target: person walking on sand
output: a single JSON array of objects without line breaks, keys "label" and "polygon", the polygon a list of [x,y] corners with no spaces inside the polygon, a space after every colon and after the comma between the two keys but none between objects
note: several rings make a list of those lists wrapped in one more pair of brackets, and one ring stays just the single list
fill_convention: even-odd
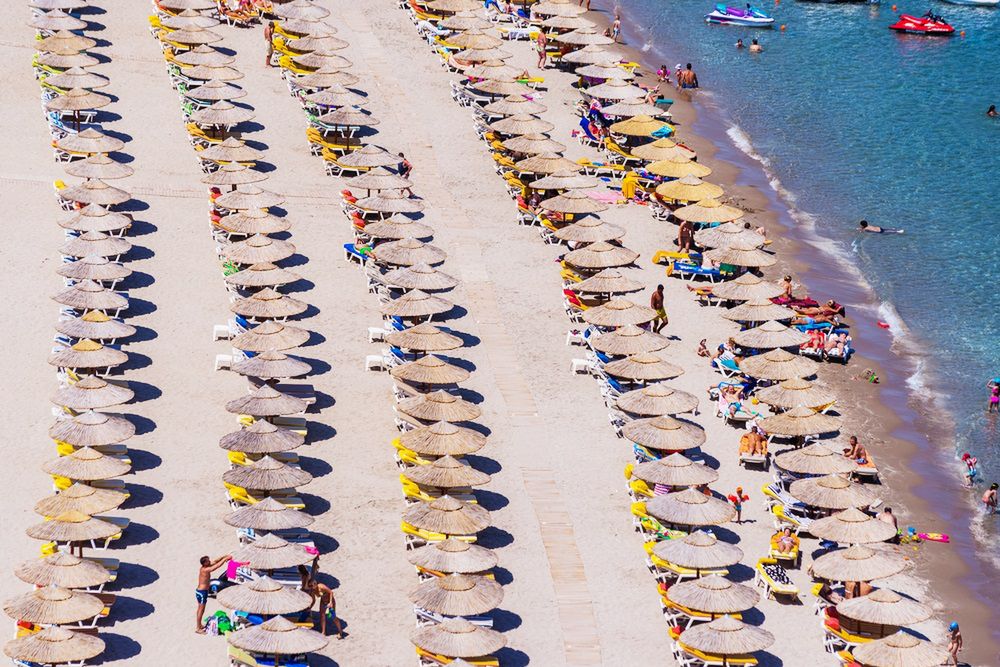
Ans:
[{"label": "person walking on sand", "polygon": [[266,67],[272,67],[272,59],[274,51],[273,37],[274,33],[275,23],[273,20],[267,22],[263,32],[267,50],[266,55]]},{"label": "person walking on sand", "polygon": [[310,610],[315,601],[319,600],[319,631],[322,635],[326,636],[326,622],[328,616],[332,622],[340,639],[345,638],[342,622],[336,615],[336,604],[332,589],[310,577],[303,590],[311,596]]},{"label": "person walking on sand", "polygon": [[586,11],[590,11],[591,0],[579,0],[578,5],[584,7]]},{"label": "person walking on sand", "polygon": [[1000,378],[994,378],[988,382],[986,386],[990,390],[990,394],[988,406],[988,413],[993,413],[1000,412]]},{"label": "person walking on sand", "polygon": [[543,69],[545,66],[547,58],[547,37],[544,30],[540,30],[536,39],[535,48],[538,56],[537,65],[538,69]]},{"label": "person walking on sand", "polygon": [[656,316],[653,321],[652,326],[652,332],[659,333],[668,323],[668,318],[665,310],[664,299],[664,286],[660,284],[653,293],[650,298],[650,307],[656,312]]},{"label": "person walking on sand", "polygon": [[997,510],[998,496],[998,485],[995,481],[984,494],[982,500],[987,513],[991,515],[996,514]]},{"label": "person walking on sand", "polygon": [[210,585],[212,572],[232,559],[231,555],[227,554],[213,561],[207,555],[200,558],[200,564],[196,594],[197,609],[196,614],[196,632],[199,634],[205,634],[205,629],[203,626],[203,616],[205,611],[210,590]]},{"label": "person walking on sand", "polygon": [[698,77],[692,68],[692,64],[687,62],[686,68],[677,75],[677,84],[678,88],[687,89],[695,89],[699,87]]},{"label": "person walking on sand", "polygon": [[620,16],[616,13],[614,21],[611,28],[611,38],[616,42],[618,42],[621,30],[621,21]]},{"label": "person walking on sand", "polygon": [[398,171],[399,175],[404,179],[408,179],[413,170],[413,166],[401,151],[398,155],[400,159]]},{"label": "person walking on sand", "polygon": [[949,642],[948,651],[950,656],[951,664],[955,667],[959,666],[958,658],[958,654],[963,650],[964,642],[958,622],[952,621],[949,626]]},{"label": "person walking on sand", "polygon": [[736,512],[736,518],[735,523],[740,524],[742,523],[742,509],[743,503],[749,500],[749,496],[745,495],[741,486],[737,486],[734,494],[729,496],[728,499],[732,504]]}]

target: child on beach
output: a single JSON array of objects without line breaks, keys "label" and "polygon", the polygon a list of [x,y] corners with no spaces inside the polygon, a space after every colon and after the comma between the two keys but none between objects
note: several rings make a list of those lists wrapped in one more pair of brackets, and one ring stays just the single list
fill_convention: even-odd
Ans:
[{"label": "child on beach", "polygon": [[1000,412],[1000,378],[994,378],[988,382],[986,386],[990,390],[990,394],[988,406],[988,413]]},{"label": "child on beach", "polygon": [[670,71],[665,64],[662,64],[657,71],[657,76],[658,82],[663,82],[669,80]]},{"label": "child on beach", "polygon": [[988,514],[992,515],[996,513],[997,509],[998,497],[997,491],[1000,486],[995,482],[990,485],[990,488],[983,494],[982,501]]},{"label": "child on beach", "polygon": [[698,356],[707,358],[711,356],[711,352],[707,349],[707,339],[702,339],[699,344],[697,351]]},{"label": "child on beach", "polygon": [[742,487],[738,486],[733,495],[728,496],[728,500],[732,503],[736,511],[736,523],[738,524],[742,523],[742,519],[741,515],[742,511],[742,504],[749,500],[749,496],[744,494]]},{"label": "child on beach", "polygon": [[965,452],[960,459],[966,464],[967,468],[965,475],[965,488],[973,488],[975,478],[978,474],[978,459]]},{"label": "child on beach", "polygon": [[958,667],[958,655],[963,649],[963,640],[958,623],[953,621],[949,626],[949,643],[948,650],[953,667]]}]

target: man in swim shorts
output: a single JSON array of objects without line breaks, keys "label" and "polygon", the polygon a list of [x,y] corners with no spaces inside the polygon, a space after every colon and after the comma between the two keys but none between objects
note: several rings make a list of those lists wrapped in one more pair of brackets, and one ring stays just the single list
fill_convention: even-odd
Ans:
[{"label": "man in swim shorts", "polygon": [[883,234],[881,233],[895,233],[899,234],[904,233],[904,229],[892,228],[886,228],[872,225],[865,220],[861,220],[859,223],[859,230],[863,232]]},{"label": "man in swim shorts", "polygon": [[650,297],[650,306],[656,313],[656,317],[653,321],[652,330],[655,333],[659,333],[668,323],[668,318],[665,311],[664,300],[664,288],[661,283]]},{"label": "man in swim shorts", "polygon": [[207,556],[200,557],[200,564],[197,587],[195,592],[197,605],[196,620],[196,632],[200,634],[205,634],[205,630],[202,624],[203,615],[205,611],[210,590],[210,584],[212,572],[233,558],[227,554],[213,561]]},{"label": "man in swim shorts", "polygon": [[677,84],[679,88],[688,89],[694,89],[700,87],[696,73],[693,71],[691,62],[686,64],[686,69],[680,72],[677,77]]}]

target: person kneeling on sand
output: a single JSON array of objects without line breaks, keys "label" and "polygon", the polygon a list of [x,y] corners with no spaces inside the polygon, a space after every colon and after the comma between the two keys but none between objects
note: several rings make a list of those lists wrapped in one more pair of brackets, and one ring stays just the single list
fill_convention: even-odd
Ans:
[{"label": "person kneeling on sand", "polygon": [[849,439],[849,447],[844,449],[843,451],[844,457],[850,459],[860,464],[867,463],[867,452],[864,446],[860,444],[856,436],[851,436]]}]

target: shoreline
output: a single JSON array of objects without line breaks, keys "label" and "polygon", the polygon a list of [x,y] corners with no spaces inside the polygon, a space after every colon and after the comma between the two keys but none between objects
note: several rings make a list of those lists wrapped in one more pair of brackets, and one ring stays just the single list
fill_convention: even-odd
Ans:
[{"label": "shoreline", "polygon": [[[930,357],[921,353],[919,336],[904,329],[905,337],[882,330],[875,325],[885,307],[860,275],[852,276],[838,260],[854,261],[821,248],[817,242],[831,243],[815,229],[805,231],[795,218],[792,206],[761,159],[739,146],[724,122],[725,113],[715,97],[681,91],[671,85],[660,92],[674,100],[671,110],[682,138],[714,172],[709,180],[724,186],[731,201],[751,213],[766,227],[782,231],[772,246],[779,260],[773,273],[791,272],[800,288],[808,284],[810,295],[832,296],[851,307],[850,318],[855,346],[863,352],[854,354],[847,370],[827,380],[841,398],[842,414],[849,414],[855,433],[874,448],[882,475],[886,503],[895,507],[904,527],[918,519],[934,521],[917,529],[950,533],[953,541],[948,545],[921,544],[915,572],[929,587],[928,598],[940,616],[959,619],[968,648],[962,654],[969,664],[992,664],[1000,653],[1000,632],[987,623],[993,609],[977,584],[997,574],[995,566],[979,552],[983,545],[970,529],[978,517],[954,467],[941,475],[941,468],[950,462],[956,438],[952,415],[942,425],[941,414],[917,403],[910,381],[916,372],[923,374],[922,388],[932,391],[934,374]],[[677,58],[654,60],[660,50],[680,50],[668,40],[652,47],[621,4],[598,0],[591,7],[600,31],[610,25],[614,11],[621,11],[623,41],[615,47],[653,73],[661,63],[670,66]],[[864,368],[874,368],[883,382],[876,386],[854,379]],[[950,555],[958,553],[960,568]],[[643,48],[628,42],[637,38]]]}]

